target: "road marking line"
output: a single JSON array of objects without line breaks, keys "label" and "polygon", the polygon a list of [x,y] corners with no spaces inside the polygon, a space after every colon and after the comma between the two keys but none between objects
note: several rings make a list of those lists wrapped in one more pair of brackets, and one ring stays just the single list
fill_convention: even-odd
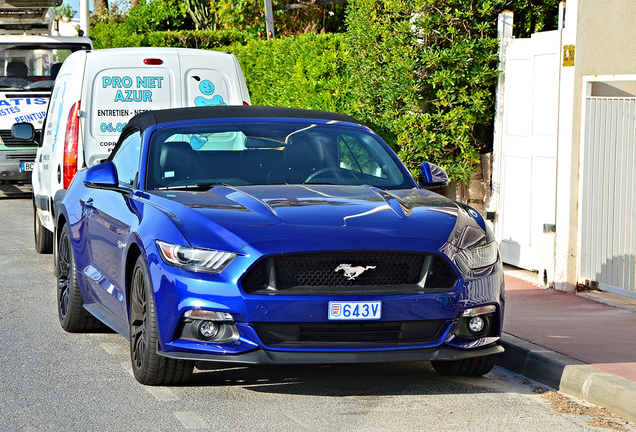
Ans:
[{"label": "road marking line", "polygon": [[174,414],[181,423],[188,429],[204,429],[210,427],[199,415],[193,412],[175,412]]},{"label": "road marking line", "polygon": [[122,365],[122,367],[132,376],[134,377],[134,372],[133,374],[132,366],[130,362],[124,362],[120,364]]},{"label": "road marking line", "polygon": [[179,399],[167,388],[155,387],[148,387],[147,389],[157,400],[165,402],[166,401],[175,401]]},{"label": "road marking line", "polygon": [[128,350],[124,348],[120,345],[115,343],[103,343],[99,345],[109,354],[112,355],[117,355],[128,354]]}]

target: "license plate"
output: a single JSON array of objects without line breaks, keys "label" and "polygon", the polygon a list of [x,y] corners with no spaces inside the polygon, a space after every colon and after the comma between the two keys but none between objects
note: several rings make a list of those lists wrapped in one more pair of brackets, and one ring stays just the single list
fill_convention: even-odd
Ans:
[{"label": "license plate", "polygon": [[374,301],[370,302],[329,302],[329,320],[377,320],[381,318],[381,301]]},{"label": "license plate", "polygon": [[21,162],[20,165],[20,171],[23,172],[29,171],[33,171],[34,169],[35,162]]}]

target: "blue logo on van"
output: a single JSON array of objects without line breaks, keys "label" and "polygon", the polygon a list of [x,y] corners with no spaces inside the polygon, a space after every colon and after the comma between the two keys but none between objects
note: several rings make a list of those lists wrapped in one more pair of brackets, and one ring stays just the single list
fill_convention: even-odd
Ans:
[{"label": "blue logo on van", "polygon": [[195,98],[194,103],[197,106],[213,106],[219,105],[223,106],[227,105],[223,100],[222,96],[218,95],[213,96],[215,89],[214,84],[209,80],[201,80],[201,78],[197,76],[193,76],[194,79],[199,82],[199,89],[203,95],[208,96],[212,96],[211,98],[207,98],[203,96],[199,96]]}]

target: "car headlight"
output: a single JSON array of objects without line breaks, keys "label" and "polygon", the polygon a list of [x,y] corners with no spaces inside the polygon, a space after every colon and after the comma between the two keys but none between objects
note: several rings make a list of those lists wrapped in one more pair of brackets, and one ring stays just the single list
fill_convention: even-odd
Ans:
[{"label": "car headlight", "polygon": [[469,249],[463,249],[458,253],[457,257],[468,269],[477,269],[487,267],[495,263],[498,258],[498,248],[496,243],[494,241],[486,245]]},{"label": "car headlight", "polygon": [[213,250],[195,248],[173,244],[157,240],[156,242],[162,258],[165,263],[170,265],[195,271],[200,271],[214,273],[222,272],[237,256],[235,253]]}]

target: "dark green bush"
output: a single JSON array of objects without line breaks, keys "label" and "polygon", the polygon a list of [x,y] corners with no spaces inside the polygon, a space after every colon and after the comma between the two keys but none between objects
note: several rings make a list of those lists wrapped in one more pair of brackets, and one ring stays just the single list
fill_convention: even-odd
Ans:
[{"label": "dark green bush", "polygon": [[479,158],[480,149],[487,150],[488,142],[476,139],[479,131],[492,120],[494,98],[492,89],[497,79],[496,67],[498,44],[496,37],[496,12],[493,5],[497,1],[445,0],[350,0],[348,12],[348,44],[352,54],[349,65],[354,75],[355,113],[385,137],[414,174],[424,159],[443,165],[453,180],[468,181]]},{"label": "dark green bush", "polygon": [[243,33],[226,30],[220,31],[198,31],[194,30],[174,31],[164,31],[150,32],[146,34],[130,34],[115,23],[100,23],[92,29],[91,35],[95,38],[94,45],[96,49],[123,47],[172,47],[206,49],[227,50],[228,46],[235,44],[246,44],[247,36]]},{"label": "dark green bush", "polygon": [[124,47],[130,47],[139,46],[144,36],[144,35],[129,32],[123,25],[114,21],[109,22],[101,22],[97,23],[91,28],[90,35],[93,39],[93,44],[96,49],[100,49]]},{"label": "dark green bush", "polygon": [[151,0],[147,1],[141,0],[138,7],[131,8],[127,14],[123,14],[115,10],[103,15],[96,14],[91,17],[91,36],[95,38],[94,46],[99,49],[106,48],[140,46],[146,46],[143,41],[146,35],[153,32],[186,30],[194,28],[194,24],[187,14],[183,2],[176,0]]},{"label": "dark green bush", "polygon": [[245,44],[247,41],[247,36],[243,33],[226,30],[216,31],[192,30],[194,31],[168,31],[148,33],[145,38],[141,41],[142,46],[173,47],[221,50],[226,50],[227,47],[233,44]]},{"label": "dark green bush", "polygon": [[128,33],[144,34],[155,31],[165,31],[186,30],[194,28],[194,24],[188,16],[184,2],[177,0],[148,0],[140,3],[139,7],[131,8],[126,19],[122,25]]}]

